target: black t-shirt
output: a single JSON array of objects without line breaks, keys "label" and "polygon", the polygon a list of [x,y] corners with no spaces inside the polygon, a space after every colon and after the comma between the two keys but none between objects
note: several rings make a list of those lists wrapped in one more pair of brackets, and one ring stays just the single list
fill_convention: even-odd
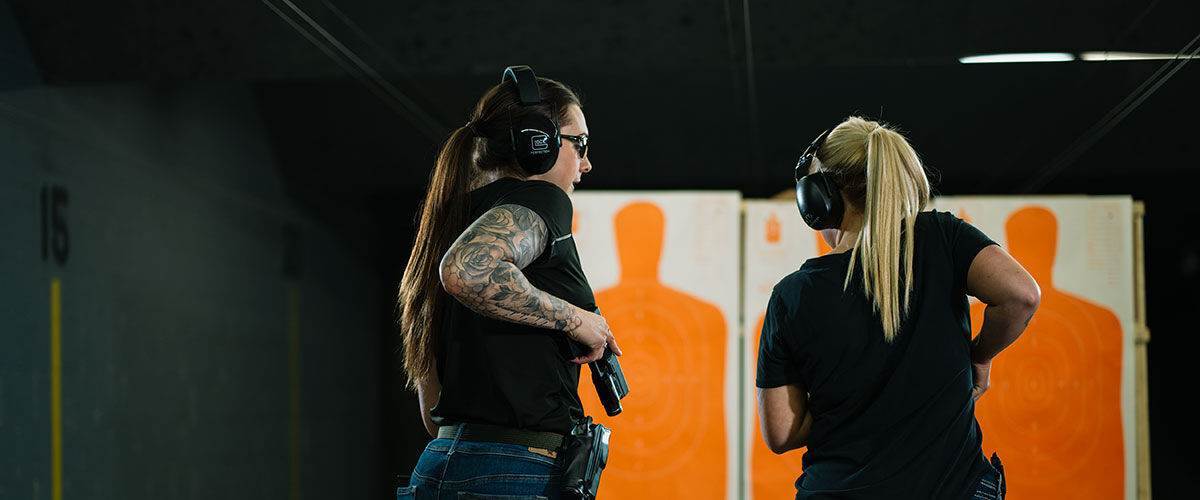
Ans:
[{"label": "black t-shirt", "polygon": [[[437,354],[439,378],[442,384],[440,399],[430,413],[434,424],[483,423],[531,430],[569,433],[574,421],[584,415],[577,391],[580,367],[570,361],[566,332],[517,324],[489,318],[472,311],[447,294]],[[586,310],[595,309],[593,293],[582,270],[571,230],[573,210],[569,197],[557,186],[548,182],[503,178],[471,192],[471,221],[499,205],[516,204],[536,212],[546,224],[548,231],[547,245],[540,256],[521,271],[534,287]]]},{"label": "black t-shirt", "polygon": [[922,212],[915,221],[914,286],[909,312],[892,343],[885,342],[880,320],[863,292],[859,271],[844,292],[842,287],[852,253],[831,254],[811,259],[776,285],[769,301],[758,353],[757,387],[770,388],[800,383],[810,392],[807,407],[814,419],[803,463],[804,473],[797,481],[798,499],[969,498],[983,473],[990,470],[981,451],[982,434],[974,416],[973,373],[969,357],[970,323],[966,284],[967,271],[978,252],[995,243],[977,229],[947,212]]}]

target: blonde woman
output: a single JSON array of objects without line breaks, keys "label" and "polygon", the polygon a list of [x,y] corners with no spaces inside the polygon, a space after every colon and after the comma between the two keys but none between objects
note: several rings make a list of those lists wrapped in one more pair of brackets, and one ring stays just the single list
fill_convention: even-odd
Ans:
[{"label": "blonde woman", "polygon": [[[901,134],[876,122],[852,116],[814,141],[796,167],[798,205],[806,222],[819,231],[833,251],[811,260],[775,285],[761,335],[756,384],[762,435],[775,454],[806,446],[803,475],[796,480],[797,499],[911,498],[916,499],[1002,498],[1004,485],[997,458],[990,463],[981,450],[982,433],[974,415],[975,401],[988,389],[991,360],[1022,333],[1040,302],[1040,289],[1027,271],[983,233],[949,213],[924,211],[930,196],[929,183],[915,151]],[[980,334],[971,339],[968,294],[988,304]]]}]

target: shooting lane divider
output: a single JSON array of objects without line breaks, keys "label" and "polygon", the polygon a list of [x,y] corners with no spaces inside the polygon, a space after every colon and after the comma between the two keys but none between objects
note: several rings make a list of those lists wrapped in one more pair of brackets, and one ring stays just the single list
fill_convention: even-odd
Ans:
[{"label": "shooting lane divider", "polygon": [[1137,496],[1139,500],[1151,500],[1151,468],[1148,396],[1148,364],[1147,353],[1150,336],[1146,315],[1144,226],[1145,202],[1135,200],[1132,205],[1135,305],[1134,315],[1135,357],[1135,389],[1137,448]]},{"label": "shooting lane divider", "polygon": [[[745,282],[744,278],[746,271],[746,248],[748,219],[746,199],[739,200],[738,228],[740,256],[738,263],[737,297],[738,315],[736,320],[737,330],[737,359],[739,364],[744,363],[748,356],[747,349],[748,333],[745,327],[746,303]],[[747,498],[749,486],[745,467],[740,465],[749,463],[748,449],[750,436],[746,434],[747,418],[745,388],[749,382],[745,367],[740,365],[736,371],[738,379],[737,388],[736,440],[737,452],[737,492],[740,498]]]}]

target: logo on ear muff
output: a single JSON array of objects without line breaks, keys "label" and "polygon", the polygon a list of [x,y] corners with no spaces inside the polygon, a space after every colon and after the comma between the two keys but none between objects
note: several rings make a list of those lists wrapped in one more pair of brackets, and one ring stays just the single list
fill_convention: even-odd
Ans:
[{"label": "logo on ear muff", "polygon": [[820,217],[808,212],[802,212],[802,217],[806,224],[811,227],[819,225],[820,221]]},{"label": "logo on ear muff", "polygon": [[537,134],[530,137],[530,154],[544,154],[549,152],[549,142],[550,136],[542,131],[534,129],[525,129],[520,132],[525,133],[532,132]]}]

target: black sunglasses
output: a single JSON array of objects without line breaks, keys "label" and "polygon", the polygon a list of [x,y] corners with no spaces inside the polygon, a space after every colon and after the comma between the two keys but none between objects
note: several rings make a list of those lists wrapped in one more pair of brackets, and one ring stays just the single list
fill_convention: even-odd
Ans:
[{"label": "black sunglasses", "polygon": [[560,137],[573,141],[575,148],[580,159],[587,157],[588,143],[589,138],[587,134],[577,135],[560,134]]},{"label": "black sunglasses", "polygon": [[797,182],[802,177],[808,175],[814,158],[816,153],[823,144],[830,133],[832,129],[828,129],[815,139],[806,149],[796,164],[794,178]]}]

